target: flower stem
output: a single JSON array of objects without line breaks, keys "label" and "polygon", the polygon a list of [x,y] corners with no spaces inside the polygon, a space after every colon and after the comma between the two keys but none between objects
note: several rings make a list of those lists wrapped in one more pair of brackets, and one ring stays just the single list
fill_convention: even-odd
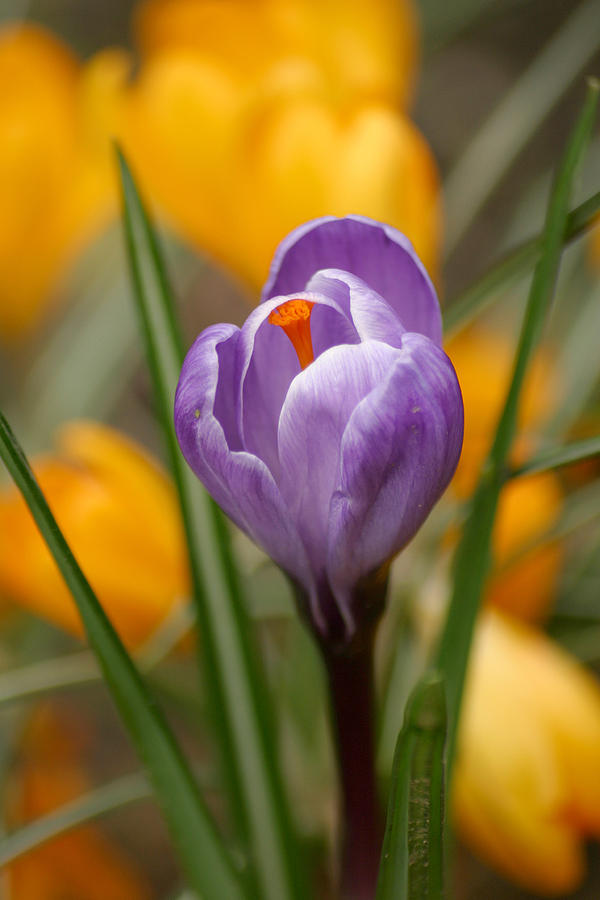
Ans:
[{"label": "flower stem", "polygon": [[375,774],[374,734],[373,639],[372,632],[358,647],[346,652],[324,648],[324,656],[327,669],[332,707],[334,735],[339,767],[342,800],[341,895],[344,900],[373,900],[375,895],[382,837],[382,830]]}]

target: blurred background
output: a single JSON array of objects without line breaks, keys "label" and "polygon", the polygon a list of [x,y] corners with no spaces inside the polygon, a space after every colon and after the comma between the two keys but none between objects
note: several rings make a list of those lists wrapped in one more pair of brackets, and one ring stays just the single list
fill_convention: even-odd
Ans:
[{"label": "blurred background", "polygon": [[[463,291],[503,254],[541,229],[552,175],[585,93],[585,75],[600,75],[600,1],[526,0],[370,0],[120,0],[3,0],[0,10],[0,404],[30,457],[59,522],[114,623],[144,668],[192,759],[217,817],[224,818],[191,645],[187,572],[172,485],[160,466],[162,451],[130,293],[121,229],[113,141],[122,145],[161,230],[188,345],[207,323],[243,320],[257,299],[275,247],[290,229],[315,215],[359,213],[389,222],[409,234],[438,288],[444,311],[456,310]],[[470,678],[453,803],[459,840],[456,900],[501,900],[556,896],[592,900],[600,893],[600,690],[600,485],[594,462],[512,482],[503,494],[495,536],[493,566]],[[7,477],[0,472],[0,827],[6,835],[0,890],[2,900],[79,900],[183,897],[180,872],[143,776],[81,637],[76,613]],[[476,315],[449,328],[447,350],[459,372],[466,408],[465,451],[450,492],[393,569],[391,601],[379,635],[379,772],[384,790],[405,699],[425,660],[443,611],[456,526],[485,454],[504,395],[528,283],[529,273],[491,289]],[[235,535],[257,634],[270,676],[288,782],[315,879],[315,897],[329,897],[336,799],[319,660],[295,613],[285,580],[242,535]],[[556,442],[599,433],[600,236],[596,227],[565,251],[555,307],[525,392],[515,461]],[[597,129],[572,201],[575,207],[599,190],[600,149]],[[79,798],[76,809],[84,825],[36,846],[62,824],[56,816],[37,829],[29,824]]]}]

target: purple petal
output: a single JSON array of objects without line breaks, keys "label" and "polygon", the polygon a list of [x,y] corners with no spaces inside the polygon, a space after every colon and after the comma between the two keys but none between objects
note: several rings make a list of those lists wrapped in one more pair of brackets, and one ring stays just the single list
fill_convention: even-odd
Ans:
[{"label": "purple petal", "polygon": [[357,583],[392,557],[412,538],[451,479],[459,459],[463,434],[463,410],[461,394],[454,370],[447,356],[432,342],[417,334],[405,334],[403,345],[385,379],[354,410],[341,441],[341,473],[338,487],[332,499],[329,522],[327,567],[330,584],[337,601],[348,620],[351,616],[351,596]]},{"label": "purple petal", "polygon": [[[397,314],[387,302],[359,278],[343,270],[327,269],[316,273],[308,283],[307,289],[332,299],[346,314],[361,341],[374,340],[383,342],[395,347],[401,347],[402,336],[406,331]],[[328,345],[345,342],[338,340]]]},{"label": "purple petal", "polygon": [[442,331],[440,310],[435,291],[427,272],[415,252],[408,238],[392,227],[361,216],[348,216],[344,218],[327,217],[316,219],[301,226],[289,234],[278,247],[262,295],[262,300],[303,290],[312,276],[320,270],[334,268],[344,270],[358,277],[385,299],[396,312],[406,330],[423,334],[441,346]]},{"label": "purple petal", "polygon": [[239,527],[243,530],[310,593],[315,587],[304,549],[271,473],[263,461],[254,455],[239,449],[239,436],[235,422],[236,382],[232,379],[241,332],[233,325],[217,325],[205,330],[196,341],[186,356],[175,397],[175,423],[178,440],[187,462],[211,495]]},{"label": "purple petal", "polygon": [[[277,445],[277,431],[280,412],[292,380],[301,370],[296,352],[283,329],[268,322],[268,317],[273,309],[291,298],[279,296],[259,305],[250,315],[242,328],[239,345],[235,380],[242,386],[238,414],[238,424],[244,448],[261,457],[276,477],[279,470],[279,459]],[[356,332],[335,301],[323,296],[303,291],[302,297],[315,303],[311,317],[311,331],[315,356],[325,349],[320,336],[329,335],[326,347],[330,346],[330,340],[359,341]]]},{"label": "purple petal", "polygon": [[375,341],[352,346],[337,346],[328,350],[295,378],[291,385],[281,411],[278,435],[280,465],[279,488],[307,551],[317,581],[324,577],[327,558],[327,537],[330,500],[339,482],[339,459],[342,436],[355,407],[383,381],[399,354],[397,349]]}]

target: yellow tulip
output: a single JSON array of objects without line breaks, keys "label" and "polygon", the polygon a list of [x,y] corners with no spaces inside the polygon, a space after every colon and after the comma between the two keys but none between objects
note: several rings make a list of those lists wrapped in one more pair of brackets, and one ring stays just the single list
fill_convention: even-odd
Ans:
[{"label": "yellow tulip", "polygon": [[102,126],[112,119],[126,74],[126,57],[118,52],[105,52],[83,68],[67,48],[49,33],[31,24],[0,28],[0,82],[11,87],[0,94],[0,338],[14,339],[30,331],[56,296],[61,276],[85,243],[105,223],[115,203],[114,182],[106,130]]},{"label": "yellow tulip", "polygon": [[[85,900],[147,900],[154,895],[141,875],[110,840],[96,826],[79,827],[29,852],[3,870],[3,895],[8,900],[56,900],[69,897]],[[37,708],[28,723],[19,749],[19,762],[9,779],[5,812],[12,827],[22,826],[77,798],[92,788],[81,760],[82,725],[63,711],[46,704]]]},{"label": "yellow tulip", "polygon": [[203,59],[223,64],[248,81],[262,82],[263,89],[277,77],[275,73],[283,60],[294,58],[306,59],[314,62],[323,76],[327,91],[341,101],[380,100],[403,104],[410,95],[417,52],[416,16],[411,0],[247,0],[147,0],[136,10],[135,27],[143,58],[147,58],[171,50],[193,51]]},{"label": "yellow tulip", "polygon": [[[140,447],[107,426],[77,421],[62,427],[57,436],[57,453],[33,461],[34,471],[60,526],[109,617],[127,644],[135,646],[147,638],[170,610],[188,594],[188,579],[180,522],[173,487],[161,469]],[[0,494],[0,591],[3,596],[77,636],[83,632],[75,605],[21,497],[11,485]]]},{"label": "yellow tulip", "polygon": [[573,890],[583,877],[583,845],[587,836],[600,837],[600,687],[594,678],[542,633],[488,610],[479,621],[468,677],[453,788],[453,804],[460,835],[479,855],[527,890],[550,896]]}]

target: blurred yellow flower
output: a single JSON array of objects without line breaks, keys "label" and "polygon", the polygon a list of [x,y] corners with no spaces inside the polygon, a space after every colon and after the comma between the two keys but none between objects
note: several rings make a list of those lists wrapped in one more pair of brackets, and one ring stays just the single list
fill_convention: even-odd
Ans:
[{"label": "blurred yellow flower", "polygon": [[274,249],[286,233],[306,219],[326,214],[358,213],[389,222],[407,233],[434,276],[438,260],[440,220],[438,172],[427,144],[402,111],[411,90],[417,50],[416,18],[411,0],[218,0],[149,0],[136,11],[135,22],[141,57],[138,74],[130,80],[131,60],[125,52],[106,49],[82,66],[62,43],[40,28],[27,25],[0,29],[0,77],[13,87],[0,100],[0,337],[12,338],[29,332],[55,297],[66,269],[90,237],[115,213],[116,190],[110,138],[120,138],[149,196],[155,198],[177,232],[238,275],[254,293],[264,281]]},{"label": "blurred yellow flower", "polygon": [[493,563],[492,574],[486,590],[486,599],[495,606],[529,621],[539,621],[545,617],[555,596],[556,587],[564,556],[563,545],[557,540],[548,539],[547,534],[556,523],[562,509],[563,495],[559,480],[554,473],[550,472],[517,479],[506,484],[501,492],[492,541]]},{"label": "blurred yellow flower", "polygon": [[[101,900],[149,900],[153,893],[138,872],[113,843],[95,826],[81,826],[30,851],[3,870],[3,882],[7,900]],[[48,704],[37,708],[29,721],[19,748],[19,762],[9,779],[5,812],[12,828],[22,826],[77,798],[92,788],[80,760],[83,728],[80,723]]]},{"label": "blurred yellow flower", "polygon": [[[109,617],[127,644],[135,646],[147,638],[173,606],[188,595],[188,578],[181,527],[173,487],[161,469],[140,447],[108,427],[90,422],[75,422],[62,427],[57,436],[57,453],[34,460],[33,468],[58,523]],[[0,591],[3,596],[77,635],[83,632],[74,603],[21,497],[12,485],[0,493]]]},{"label": "blurred yellow flower", "polygon": [[428,268],[435,274],[438,260],[440,221],[439,183],[436,165],[424,139],[400,110],[409,90],[416,51],[415,16],[410,3],[382,0],[368,4],[361,0],[257,0],[251,4],[241,0],[151,0],[140,7],[135,21],[143,58],[139,74],[127,95],[123,140],[145,187],[182,235],[238,275],[254,293],[265,280],[275,247],[289,231],[306,220],[322,215],[362,214],[391,223],[408,234]]},{"label": "blurred yellow flower", "polygon": [[303,222],[321,215],[358,213],[388,222],[408,234],[428,268],[434,273],[437,266],[440,225],[440,202],[437,170],[427,143],[407,118],[381,103],[358,104],[345,111],[330,102],[302,94],[265,104],[261,109],[245,109],[238,76],[212,63],[180,54],[162,56],[146,65],[131,92],[125,143],[143,184],[186,238],[237,274],[254,293],[265,280],[274,250],[285,234]]},{"label": "blurred yellow flower", "polygon": [[308,60],[319,72],[323,88],[339,101],[354,104],[360,99],[389,101],[393,104],[405,104],[411,92],[418,45],[416,15],[411,0],[259,0],[147,0],[137,7],[134,23],[142,55],[144,59],[173,49],[191,51],[204,60],[224,65],[248,83],[259,85],[262,91],[277,86],[282,64],[291,59]]},{"label": "blurred yellow flower", "polygon": [[[546,535],[556,523],[562,509],[563,493],[559,479],[553,472],[524,477],[506,483],[501,493],[492,543],[493,567],[486,591],[486,599],[498,607],[528,620],[539,620],[546,614],[553,597],[564,554],[560,542],[546,540]],[[448,343],[447,349],[459,377],[465,407],[465,435],[462,454],[452,485],[458,497],[465,498],[473,490],[482,464],[489,449],[509,384],[514,347],[506,334],[479,326],[467,329]],[[532,366],[523,392],[520,413],[520,433],[515,449],[517,457],[532,451],[537,443],[538,431],[555,404],[558,378],[546,355],[538,354]]]},{"label": "blurred yellow flower", "polygon": [[92,235],[105,223],[115,203],[113,174],[107,138],[128,66],[125,55],[115,50],[101,54],[83,68],[61,42],[37,26],[23,25],[0,28],[0,81],[11,88],[0,93],[0,338],[13,339],[27,333],[37,322],[57,292],[60,279],[69,263]]},{"label": "blurred yellow flower", "polygon": [[583,843],[587,835],[600,836],[600,688],[593,677],[543,634],[488,609],[479,621],[468,677],[453,790],[454,810],[460,833],[468,844],[492,865],[526,889],[549,896],[573,890],[581,879],[584,867]]},{"label": "blurred yellow flower", "polygon": [[[465,410],[465,429],[463,449],[457,472],[451,484],[460,497],[467,497],[472,491],[490,446],[509,386],[515,349],[513,338],[500,330],[484,326],[471,326],[451,339],[445,348],[455,367],[461,387]],[[519,440],[515,450],[518,456],[535,448],[538,437],[538,430],[555,406],[559,390],[559,380],[551,362],[549,353],[538,352],[530,368],[521,397],[519,416]]]}]

